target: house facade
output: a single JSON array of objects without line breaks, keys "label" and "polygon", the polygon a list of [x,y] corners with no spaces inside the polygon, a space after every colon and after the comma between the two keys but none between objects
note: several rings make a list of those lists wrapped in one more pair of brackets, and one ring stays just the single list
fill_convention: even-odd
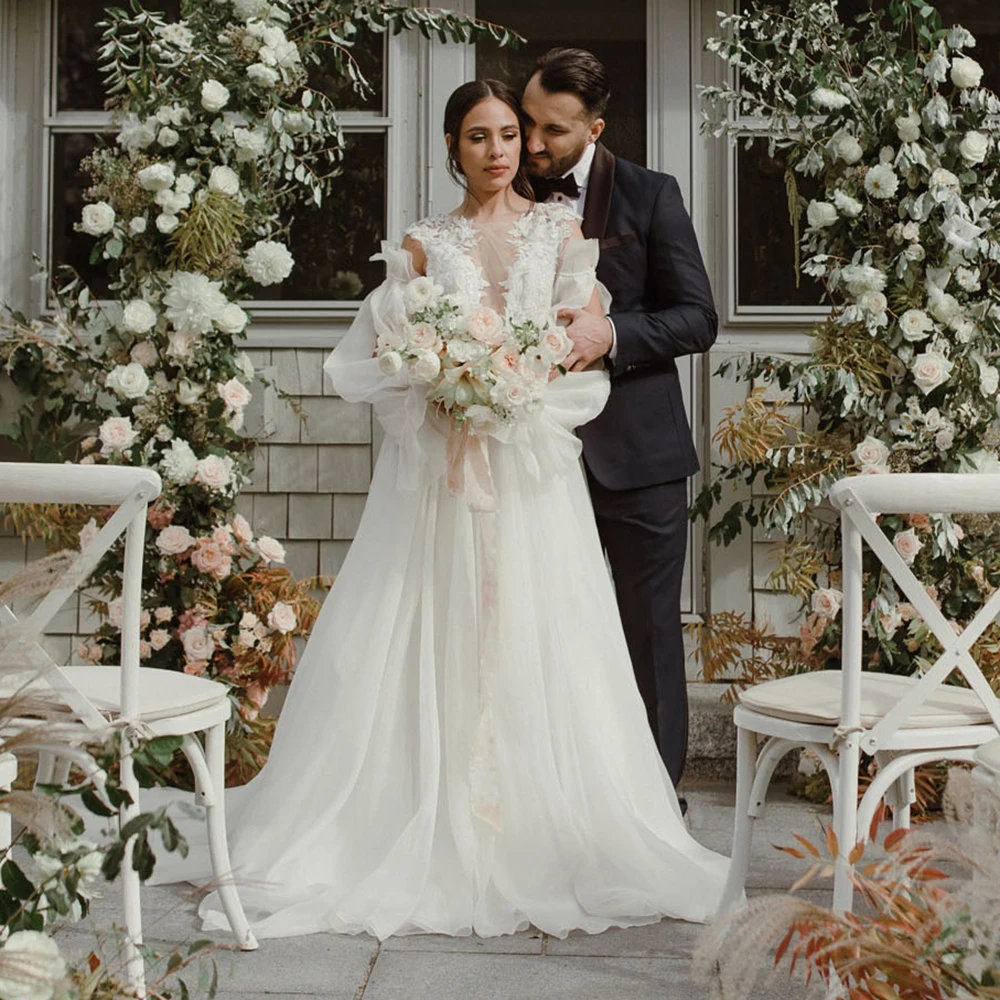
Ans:
[{"label": "house facade", "polygon": [[[271,299],[254,301],[245,345],[258,369],[300,401],[304,422],[270,390],[258,390],[248,427],[263,438],[252,486],[239,501],[256,530],[284,540],[292,569],[299,575],[336,574],[361,516],[380,435],[368,408],[333,397],[321,374],[323,358],[345,332],[364,295],[380,280],[381,266],[368,261],[382,239],[397,240],[412,221],[455,206],[460,194],[446,174],[441,122],[446,98],[456,85],[477,76],[502,77],[519,86],[537,55],[558,43],[588,47],[607,63],[614,84],[605,142],[613,152],[677,177],[694,222],[713,285],[720,319],[718,340],[710,355],[687,359],[682,369],[686,403],[704,467],[691,489],[698,490],[711,469],[711,434],[723,411],[746,395],[746,386],[713,374],[725,360],[755,352],[801,354],[808,346],[807,328],[822,313],[816,286],[794,286],[792,236],[782,178],[759,143],[746,150],[702,133],[698,86],[721,81],[724,64],[705,50],[705,42],[717,29],[717,11],[735,0],[456,0],[451,4],[476,17],[515,28],[530,41],[518,50],[439,44],[414,33],[366,38],[355,55],[374,85],[372,96],[361,101],[333,77],[320,81],[342,109],[349,148],[339,189],[320,211],[302,211],[292,226],[291,248],[299,266]],[[73,233],[87,182],[77,164],[111,123],[103,105],[95,51],[104,4],[90,0],[0,0],[0,301],[35,315],[45,309],[44,288],[32,280],[34,254],[47,263],[74,263],[100,287],[99,272],[88,264],[89,239]],[[786,630],[796,610],[795,604],[765,590],[771,541],[745,534],[725,550],[707,547],[702,526],[692,524],[683,608],[691,619],[721,608],[744,611]],[[939,0],[945,23],[961,22],[977,36],[987,84],[1000,89],[1000,17],[994,0]],[[87,630],[83,611],[67,607],[52,644],[67,653],[74,634]],[[28,556],[23,542],[0,537],[0,574]],[[9,417],[13,390],[0,381],[0,427]],[[868,8],[863,0],[841,0],[842,13]],[[179,0],[160,3],[175,14]]]}]

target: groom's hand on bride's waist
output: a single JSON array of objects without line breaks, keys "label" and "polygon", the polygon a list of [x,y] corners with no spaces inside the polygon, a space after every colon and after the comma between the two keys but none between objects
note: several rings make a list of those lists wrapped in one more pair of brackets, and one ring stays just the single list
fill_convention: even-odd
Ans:
[{"label": "groom's hand on bride's waist", "polygon": [[564,330],[574,343],[573,350],[563,363],[565,368],[570,371],[583,371],[606,356],[613,346],[613,328],[609,319],[584,309],[563,309],[558,311],[558,319],[570,321]]}]

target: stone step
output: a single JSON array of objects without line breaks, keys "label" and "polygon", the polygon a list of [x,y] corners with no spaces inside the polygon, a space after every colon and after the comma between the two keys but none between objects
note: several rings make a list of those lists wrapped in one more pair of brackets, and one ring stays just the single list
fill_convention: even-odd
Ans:
[{"label": "stone step", "polygon": [[689,731],[688,754],[684,774],[684,781],[719,780],[734,780],[736,772],[736,732],[732,717],[733,705],[721,699],[729,684],[715,684],[696,682],[688,682],[689,713]]}]

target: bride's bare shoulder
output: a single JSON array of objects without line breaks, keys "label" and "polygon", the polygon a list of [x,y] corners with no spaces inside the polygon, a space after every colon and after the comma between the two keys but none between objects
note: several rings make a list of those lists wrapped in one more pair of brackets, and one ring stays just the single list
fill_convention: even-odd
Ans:
[{"label": "bride's bare shoulder", "polygon": [[422,244],[416,236],[409,232],[404,235],[401,246],[410,253],[414,271],[422,275],[426,274],[427,262],[427,258]]}]

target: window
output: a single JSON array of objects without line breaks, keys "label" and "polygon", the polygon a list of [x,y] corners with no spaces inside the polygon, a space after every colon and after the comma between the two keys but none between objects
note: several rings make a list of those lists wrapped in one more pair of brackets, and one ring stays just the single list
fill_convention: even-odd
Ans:
[{"label": "window", "polygon": [[[311,84],[327,93],[338,107],[346,141],[343,172],[320,208],[304,205],[296,209],[291,225],[290,247],[298,265],[286,282],[260,291],[252,306],[257,328],[262,322],[352,315],[359,301],[383,278],[383,266],[368,261],[387,235],[390,201],[396,214],[401,213],[403,197],[390,192],[387,164],[394,161],[390,147],[399,139],[397,121],[405,116],[399,107],[408,94],[402,87],[391,90],[390,75],[406,42],[373,32],[361,39],[353,54],[373,86],[373,93],[361,100],[342,79],[319,66],[311,72]],[[89,181],[79,162],[101,142],[111,141],[111,118],[103,109],[104,97],[97,60],[101,32],[96,23],[105,16],[105,0],[49,0],[47,35],[51,42],[43,124],[45,170],[43,220],[45,256],[49,266],[72,264],[100,295],[108,291],[103,267],[89,264],[90,242],[75,232]],[[159,0],[168,18],[179,17],[180,0]]]},{"label": "window", "polygon": [[606,66],[614,85],[606,116],[608,124],[602,139],[611,152],[645,166],[647,159],[646,0],[621,0],[616,4],[614,17],[609,17],[606,0],[556,0],[542,4],[526,0],[476,0],[476,17],[512,28],[529,40],[517,49],[499,47],[488,41],[476,45],[476,77],[497,78],[512,84],[519,94],[537,58],[553,46],[583,47],[594,53]]},{"label": "window", "polygon": [[[731,255],[733,313],[758,322],[763,314],[775,319],[785,316],[794,323],[821,304],[823,291],[821,284],[803,274],[796,288],[794,269],[794,237],[788,213],[783,171],[766,155],[766,143],[755,143],[748,151],[741,142],[732,154],[733,182],[731,186],[734,226]],[[985,70],[983,84],[995,90],[1000,89],[1000,19],[991,0],[938,0],[935,4],[946,27],[959,22],[977,37],[977,46],[973,53]],[[842,20],[849,23],[857,15],[870,9],[868,0],[840,0],[839,13]],[[805,198],[813,197],[819,188],[808,179],[797,175],[798,190]],[[752,131],[752,122],[748,122],[748,131]]]}]

